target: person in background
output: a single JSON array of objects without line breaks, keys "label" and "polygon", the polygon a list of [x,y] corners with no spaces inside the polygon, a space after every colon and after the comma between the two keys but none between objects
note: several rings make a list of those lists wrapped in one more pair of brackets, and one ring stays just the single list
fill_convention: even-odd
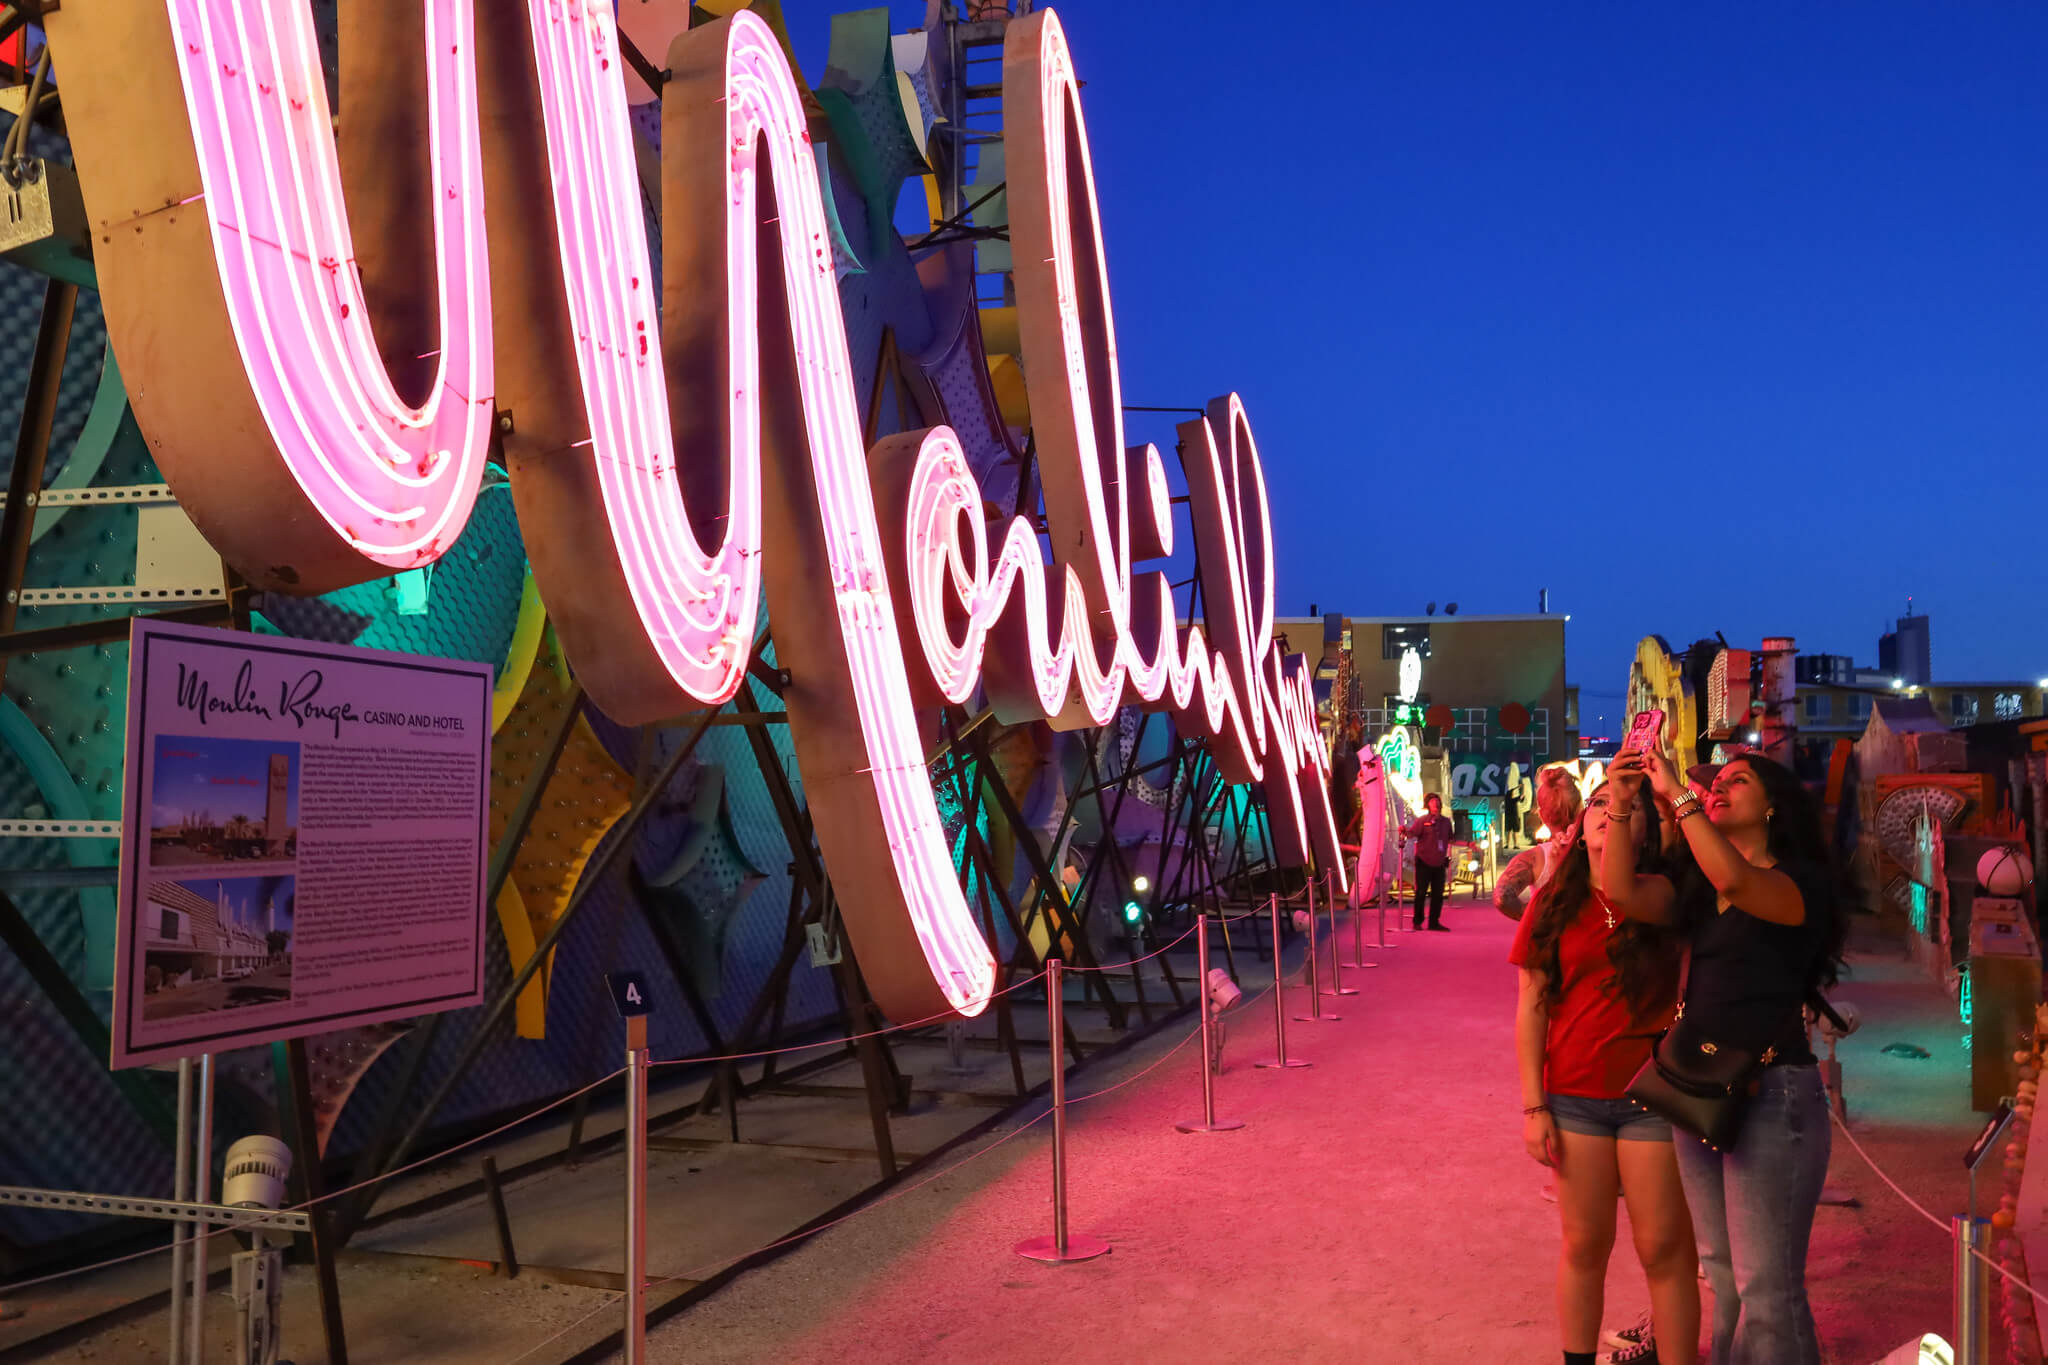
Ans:
[{"label": "person in background", "polygon": [[1649,1281],[1654,1333],[1616,1348],[1608,1361],[1696,1363],[1700,1318],[1696,1250],[1668,1122],[1628,1100],[1627,1087],[1676,1009],[1678,966],[1675,935],[1659,927],[1626,919],[1604,891],[1619,868],[1631,884],[1638,869],[1660,866],[1659,835],[1648,803],[1621,802],[1606,786],[1594,791],[1578,826],[1551,826],[1564,853],[1519,926],[1510,960],[1521,972],[1515,1038],[1522,1086],[1525,1146],[1534,1159],[1555,1171],[1563,1238],[1556,1287],[1565,1365],[1591,1365],[1596,1360],[1607,1270],[1615,1238],[1617,1193],[1627,1201],[1635,1251]]},{"label": "person in background", "polygon": [[1551,838],[1517,854],[1501,874],[1495,886],[1494,901],[1496,908],[1512,920],[1520,920],[1528,903],[1553,872],[1558,861],[1572,841],[1566,836],[1579,820],[1582,800],[1575,778],[1562,766],[1543,769],[1537,775],[1535,804],[1539,819],[1552,833]]},{"label": "person in background", "polygon": [[1454,824],[1442,812],[1442,797],[1432,792],[1425,797],[1426,814],[1402,830],[1404,837],[1415,839],[1415,861],[1416,883],[1413,928],[1424,929],[1424,904],[1428,900],[1427,929],[1445,932],[1441,917],[1446,888]]},{"label": "person in background", "polygon": [[1608,897],[1628,918],[1674,925],[1691,952],[1682,1008],[1705,1035],[1758,1056],[1750,1103],[1734,1145],[1720,1152],[1687,1133],[1675,1137],[1676,1155],[1714,1298],[1711,1365],[1818,1365],[1821,1355],[1806,1286],[1806,1253],[1831,1151],[1830,1108],[1806,1027],[1805,1006],[1839,978],[1847,924],[1816,801],[1792,771],[1758,754],[1744,753],[1721,765],[1705,798],[1688,789],[1666,755],[1619,756],[1608,770],[1616,809],[1635,806],[1645,785],[1672,803],[1691,864],[1675,885],[1662,875],[1638,875],[1610,843],[1602,859]]}]

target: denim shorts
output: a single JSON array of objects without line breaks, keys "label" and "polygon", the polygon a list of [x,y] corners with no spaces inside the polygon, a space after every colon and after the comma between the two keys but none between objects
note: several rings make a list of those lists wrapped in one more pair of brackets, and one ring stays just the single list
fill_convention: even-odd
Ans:
[{"label": "denim shorts", "polygon": [[1627,1098],[1606,1099],[1554,1094],[1545,1096],[1555,1124],[1560,1130],[1583,1135],[1629,1141],[1672,1142],[1672,1128],[1667,1120],[1642,1108]]}]

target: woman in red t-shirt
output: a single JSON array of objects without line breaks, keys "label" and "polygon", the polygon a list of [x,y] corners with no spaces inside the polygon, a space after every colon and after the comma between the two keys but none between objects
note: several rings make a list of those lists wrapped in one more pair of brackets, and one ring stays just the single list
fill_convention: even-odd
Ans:
[{"label": "woman in red t-shirt", "polygon": [[1559,834],[1570,845],[1521,923],[1509,960],[1521,970],[1516,1033],[1524,1108],[1524,1139],[1532,1158],[1554,1169],[1564,1238],[1558,1273],[1558,1302],[1566,1365],[1592,1365],[1597,1351],[1607,1265],[1615,1237],[1617,1193],[1626,1199],[1637,1253],[1650,1284],[1655,1342],[1623,1347],[1611,1359],[1695,1365],[1700,1314],[1694,1238],[1667,1123],[1625,1098],[1626,1086],[1649,1054],[1655,1036],[1671,1022],[1676,1002],[1677,948],[1668,931],[1621,916],[1600,892],[1601,856],[1610,838],[1627,839],[1637,850],[1637,867],[1655,866],[1661,841],[1650,803],[1638,802],[1626,818],[1609,817],[1610,789],[1595,790],[1578,825]]}]

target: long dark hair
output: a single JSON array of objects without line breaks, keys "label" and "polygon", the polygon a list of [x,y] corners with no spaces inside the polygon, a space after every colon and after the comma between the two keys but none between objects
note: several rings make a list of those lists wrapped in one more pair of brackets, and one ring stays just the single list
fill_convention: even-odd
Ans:
[{"label": "long dark hair", "polygon": [[[1825,834],[1820,803],[1791,769],[1761,754],[1745,753],[1727,761],[1747,765],[1763,788],[1772,809],[1766,830],[1766,849],[1775,863],[1803,863],[1822,872],[1814,882],[1825,889],[1822,904],[1807,904],[1804,910],[1820,930],[1820,949],[1809,984],[1823,992],[1838,983],[1843,966],[1848,926],[1849,887]],[[1697,894],[1686,899],[1695,907],[1694,918],[1703,912],[1697,907],[1713,907],[1712,894]]]},{"label": "long dark hair", "polygon": [[[1562,862],[1540,890],[1529,913],[1534,920],[1530,943],[1531,963],[1546,976],[1545,1001],[1554,1007],[1562,997],[1563,976],[1560,946],[1562,935],[1594,901],[1590,855],[1583,838],[1583,820],[1605,816],[1604,809],[1597,811],[1588,799],[1578,827],[1555,836],[1574,838]],[[1664,927],[1627,919],[1609,937],[1607,951],[1611,971],[1601,988],[1617,994],[1638,1011],[1647,1010],[1675,987],[1675,940]],[[1636,847],[1635,867],[1639,874],[1658,870],[1661,864],[1660,813],[1645,791],[1640,797],[1649,817]]]}]

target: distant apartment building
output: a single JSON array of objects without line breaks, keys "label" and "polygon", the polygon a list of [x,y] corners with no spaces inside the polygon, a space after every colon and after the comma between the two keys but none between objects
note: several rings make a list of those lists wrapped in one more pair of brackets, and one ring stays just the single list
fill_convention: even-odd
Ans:
[{"label": "distant apartment building", "polygon": [[1802,655],[1798,661],[1799,724],[1802,735],[1858,737],[1868,721],[1873,696],[1922,697],[1929,701],[1937,718],[1952,728],[2043,716],[2043,689],[2040,681],[1937,681],[1931,667],[1931,618],[1925,614],[1910,614],[1896,619],[1895,629],[1879,638],[1879,663],[1875,669],[1856,665],[1844,655]]},{"label": "distant apartment building", "polygon": [[[1716,761],[1739,746],[1755,745],[1790,758],[1803,776],[1816,779],[1826,773],[1837,742],[1862,739],[1880,703],[1905,700],[1927,703],[1932,717],[1951,729],[2044,716],[2044,688],[2041,681],[1933,681],[1931,664],[1931,620],[1926,614],[1908,614],[1881,638],[1879,666],[1860,665],[1849,655],[1798,652],[1791,638],[1766,639],[1761,649],[1735,648],[1715,637],[1676,651],[1661,635],[1644,637],[1630,675],[1629,714],[1651,706],[1666,710],[1675,749],[1684,761]],[[1791,671],[1766,678],[1767,660],[1791,655]]]},{"label": "distant apartment building", "polygon": [[1909,614],[1896,619],[1895,629],[1880,636],[1878,671],[1900,679],[1904,684],[1924,686],[1932,681],[1931,652],[1931,617],[1912,614],[1909,606]]}]

